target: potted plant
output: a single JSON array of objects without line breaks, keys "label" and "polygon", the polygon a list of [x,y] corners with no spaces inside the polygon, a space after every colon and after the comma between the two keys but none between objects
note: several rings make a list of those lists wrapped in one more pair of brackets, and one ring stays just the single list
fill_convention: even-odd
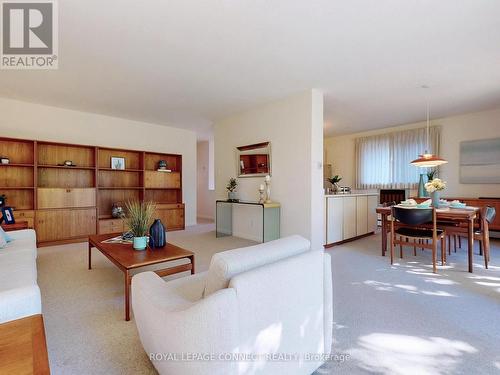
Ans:
[{"label": "potted plant", "polygon": [[147,238],[148,230],[153,220],[153,216],[156,208],[156,205],[152,202],[142,202],[135,200],[127,201],[125,205],[127,210],[127,215],[125,218],[125,223],[129,230],[133,236],[133,248],[136,250],[145,250],[147,246]]},{"label": "potted plant", "polygon": [[231,201],[236,201],[236,189],[238,185],[236,178],[230,178],[230,179],[226,187],[226,188],[228,192],[228,200]]},{"label": "potted plant", "polygon": [[327,179],[332,185],[333,187],[333,192],[336,193],[339,191],[339,187],[338,183],[342,180],[342,177],[340,175],[336,175],[332,177]]},{"label": "potted plant", "polygon": [[425,183],[425,188],[428,193],[430,193],[432,201],[432,205],[436,208],[438,208],[440,199],[439,196],[439,192],[445,189],[446,187],[446,182],[438,178],[435,178],[429,182]]}]

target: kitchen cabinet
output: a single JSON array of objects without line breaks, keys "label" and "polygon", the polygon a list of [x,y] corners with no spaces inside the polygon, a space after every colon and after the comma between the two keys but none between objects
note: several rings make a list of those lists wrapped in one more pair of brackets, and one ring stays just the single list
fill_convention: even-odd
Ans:
[{"label": "kitchen cabinet", "polygon": [[374,232],[377,227],[377,215],[375,211],[378,204],[378,194],[340,194],[336,195],[329,195],[325,196],[325,244],[330,245],[358,238]]}]

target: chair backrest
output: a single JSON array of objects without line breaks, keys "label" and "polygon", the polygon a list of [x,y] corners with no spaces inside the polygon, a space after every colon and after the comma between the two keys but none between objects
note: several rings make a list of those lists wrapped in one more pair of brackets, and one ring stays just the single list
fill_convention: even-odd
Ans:
[{"label": "chair backrest", "polygon": [[392,215],[395,219],[404,224],[409,225],[418,225],[426,223],[429,223],[433,221],[433,208],[426,209],[408,208],[396,207],[392,207]]},{"label": "chair backrest", "polygon": [[496,216],[496,211],[495,207],[490,206],[486,206],[488,207],[485,207],[483,214],[488,224],[491,224],[494,220]]}]

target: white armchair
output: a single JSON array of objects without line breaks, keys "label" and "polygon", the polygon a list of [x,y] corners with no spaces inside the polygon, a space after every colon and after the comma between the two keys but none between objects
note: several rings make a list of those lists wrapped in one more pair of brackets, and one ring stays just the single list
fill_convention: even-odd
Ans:
[{"label": "white armchair", "polygon": [[166,282],[152,272],[138,273],[132,280],[132,306],[141,341],[152,362],[160,374],[310,374],[322,364],[331,350],[332,338],[332,286],[330,257],[322,251],[310,251],[310,242],[296,235],[286,238],[250,247],[215,254],[207,272]]}]

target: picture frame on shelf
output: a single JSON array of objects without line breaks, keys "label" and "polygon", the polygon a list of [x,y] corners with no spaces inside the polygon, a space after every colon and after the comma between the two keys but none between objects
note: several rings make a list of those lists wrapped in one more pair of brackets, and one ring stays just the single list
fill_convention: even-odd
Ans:
[{"label": "picture frame on shelf", "polygon": [[120,170],[125,170],[125,158],[123,157],[111,157],[111,169]]},{"label": "picture frame on shelf", "polygon": [[13,211],[11,207],[1,207],[2,219],[0,222],[5,222],[5,224],[15,224],[15,221]]}]

